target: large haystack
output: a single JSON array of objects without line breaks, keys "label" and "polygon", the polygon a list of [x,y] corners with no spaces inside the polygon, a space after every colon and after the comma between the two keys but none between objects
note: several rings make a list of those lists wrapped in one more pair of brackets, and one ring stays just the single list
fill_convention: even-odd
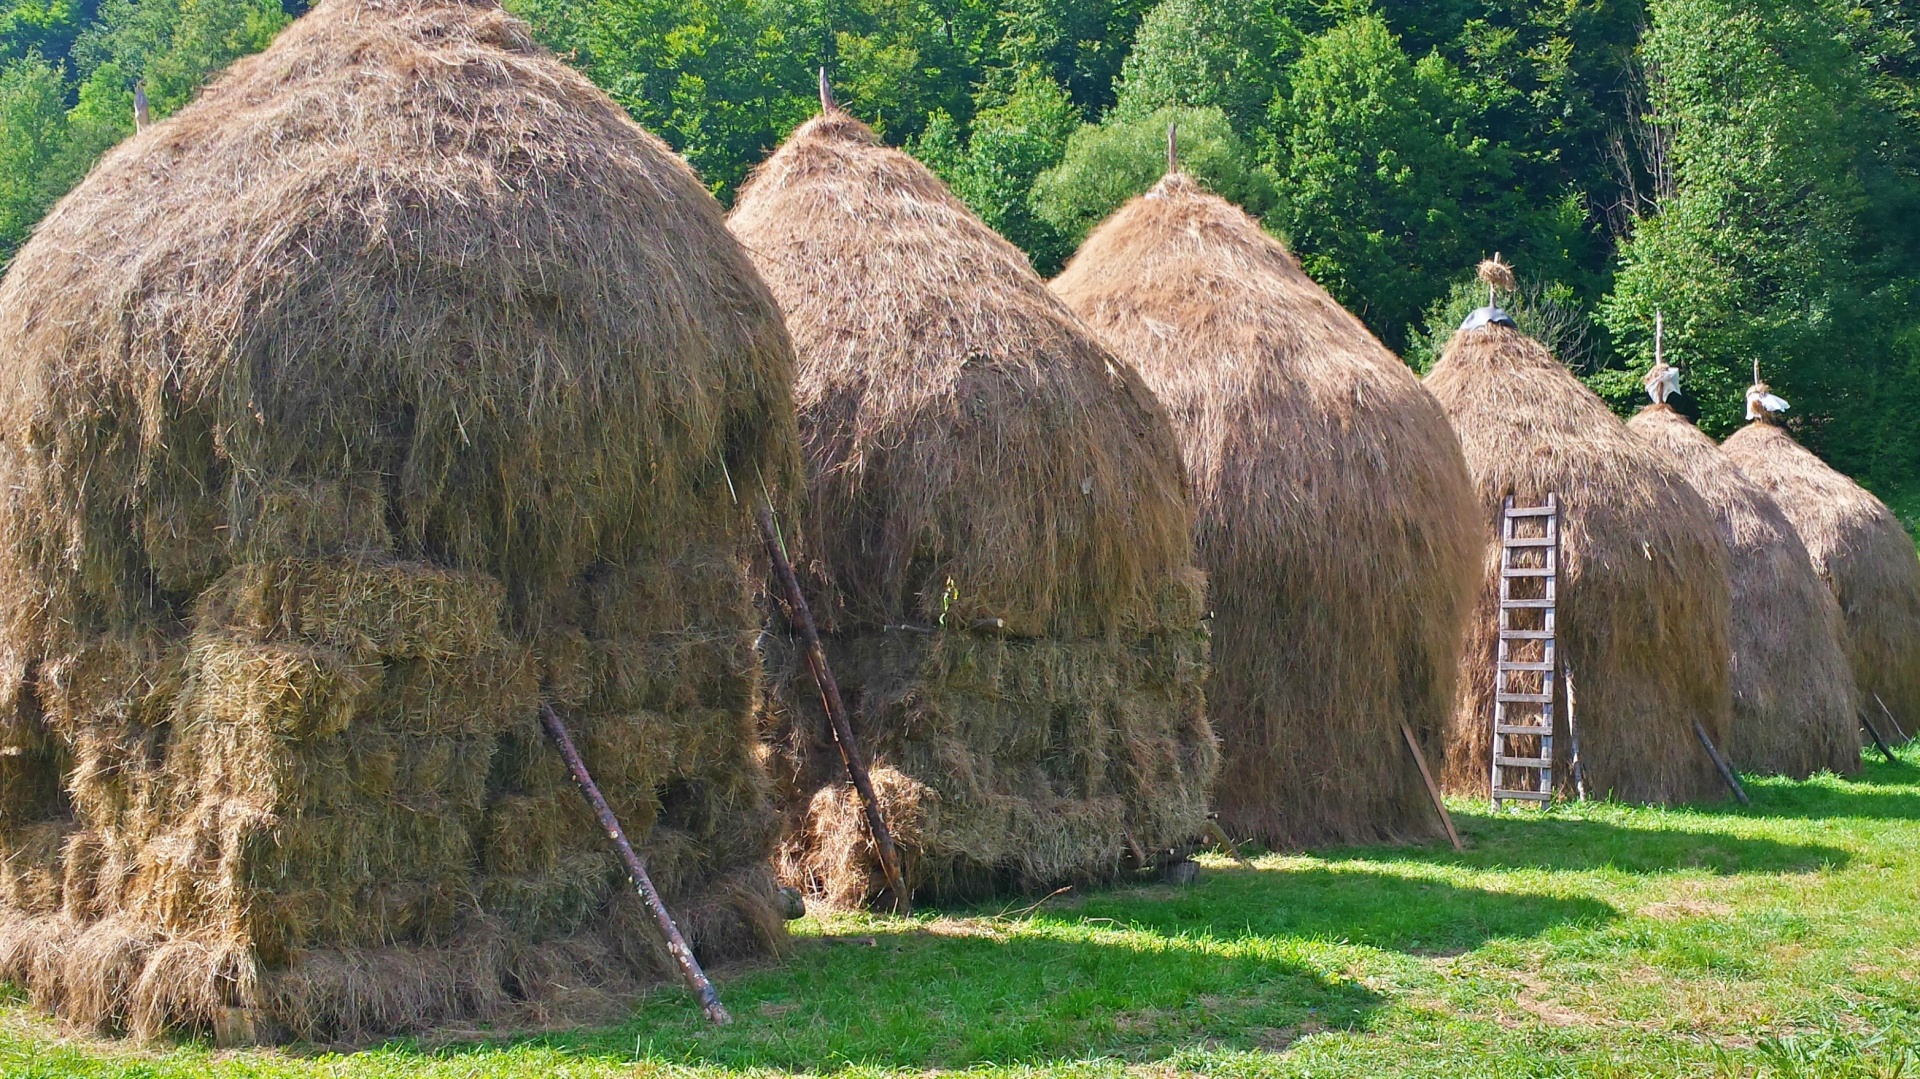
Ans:
[{"label": "large haystack", "polygon": [[[1469,630],[1456,724],[1447,753],[1446,784],[1455,791],[1485,796],[1488,784],[1499,585],[1498,523],[1506,496],[1535,505],[1556,494],[1563,508],[1558,609],[1559,656],[1574,680],[1580,752],[1589,793],[1632,801],[1675,802],[1725,796],[1727,792],[1693,727],[1697,721],[1718,746],[1727,740],[1731,716],[1728,559],[1705,502],[1674,469],[1638,439],[1540,344],[1507,325],[1491,323],[1456,333],[1426,381],[1454,423],[1479,490],[1488,536],[1485,581]],[[1572,790],[1564,680],[1556,684],[1555,778],[1563,792]]]},{"label": "large haystack", "polygon": [[758,682],[748,518],[730,501],[725,475],[798,473],[789,348],[775,307],[692,171],[487,0],[325,0],[262,55],[240,62],[191,106],[118,147],[49,215],[0,288],[0,685],[5,689],[0,974],[54,1010],[103,1029],[212,1031],[218,1038],[345,1038],[487,1015],[551,1018],[635,987],[660,969],[645,916],[538,724],[539,694],[560,707],[696,946],[712,957],[779,946],[769,857],[778,826],[751,726]]},{"label": "large haystack", "polygon": [[1686,478],[1712,509],[1720,536],[1728,551],[1730,568],[1733,719],[1727,754],[1741,771],[1802,778],[1824,769],[1848,775],[1860,768],[1860,737],[1853,677],[1841,648],[1839,608],[1814,571],[1804,544],[1772,498],[1747,478],[1714,442],[1668,404],[1648,405],[1627,426]]},{"label": "large haystack", "polygon": [[[1168,420],[1133,372],[1110,357],[1033,273],[1022,254],[973,216],[928,170],[834,108],[800,128],[745,186],[730,220],[784,308],[799,360],[796,386],[811,495],[803,545],[832,653],[914,890],[933,899],[1103,876],[1183,846],[1200,832],[1216,751],[1203,709],[1202,576],[1193,568],[1184,478]],[[787,874],[835,903],[859,903],[877,890],[866,835],[805,673],[791,674],[780,687],[773,733],[783,747],[796,831],[784,853]]]},{"label": "large haystack", "polygon": [[1244,213],[1176,171],[1096,229],[1053,287],[1159,395],[1180,437],[1197,508],[1196,540],[1209,580],[1214,645],[1207,706],[1224,753],[1214,801],[1228,828],[1276,847],[1436,836],[1441,827],[1399,730],[1404,722],[1438,755],[1448,728],[1463,631],[1482,552],[1479,513],[1459,444],[1442,411],[1409,370],[1301,270],[1289,253]]},{"label": "large haystack", "polygon": [[1920,563],[1913,540],[1884,503],[1800,445],[1770,418],[1753,421],[1726,440],[1722,449],[1747,476],[1771,494],[1804,543],[1814,566],[1839,602],[1844,642],[1859,692],[1859,704],[1889,742],[1920,734]]}]

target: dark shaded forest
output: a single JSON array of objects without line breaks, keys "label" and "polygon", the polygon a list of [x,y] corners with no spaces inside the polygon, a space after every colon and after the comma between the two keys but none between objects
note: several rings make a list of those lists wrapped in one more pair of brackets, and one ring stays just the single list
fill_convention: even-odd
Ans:
[{"label": "dark shaded forest", "polygon": [[[1179,123],[1182,164],[1286,238],[1312,274],[1418,368],[1481,296],[1470,268],[1495,251],[1517,266],[1523,285],[1507,305],[1593,387],[1624,411],[1635,406],[1657,310],[1665,312],[1667,357],[1685,369],[1686,407],[1715,435],[1737,427],[1753,365],[1791,403],[1794,432],[1840,467],[1906,506],[1920,484],[1920,5],[1907,0],[1131,0],[507,0],[544,41],[689,158],[723,202],[787,131],[816,111],[816,69],[826,66],[842,103],[932,166],[1045,274],[1055,273],[1093,223],[1159,176],[1168,123]],[[156,118],[182,107],[212,73],[265,44],[300,11],[293,0],[0,0],[0,261],[11,256],[47,209],[133,126],[133,92],[142,86]]]}]

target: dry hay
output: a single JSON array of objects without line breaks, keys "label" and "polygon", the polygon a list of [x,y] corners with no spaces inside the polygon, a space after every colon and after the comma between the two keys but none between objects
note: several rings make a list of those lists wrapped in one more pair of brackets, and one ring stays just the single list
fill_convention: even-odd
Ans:
[{"label": "dry hay", "polygon": [[[1022,255],[969,212],[931,173],[837,108],[801,127],[743,188],[730,222],[783,306],[799,360],[796,387],[811,496],[801,551],[858,733],[875,757],[912,885],[925,897],[947,897],[1111,875],[1138,850],[1155,859],[1197,836],[1216,753],[1200,697],[1205,652],[1182,471],[1167,419],[1133,372],[1107,355],[1034,274]],[[776,639],[773,736],[783,749],[784,783],[798,830],[783,856],[789,878],[836,903],[857,903],[874,893],[871,857],[811,687],[784,642]]]},{"label": "dry hay", "polygon": [[789,348],[776,308],[692,171],[488,0],[326,0],[261,55],[240,62],[190,106],[112,151],[23,248],[0,290],[0,724],[0,974],[80,1024],[147,1035],[186,1030],[225,1040],[347,1039],[535,1009],[546,1022],[593,994],[628,994],[665,971],[617,865],[538,725],[538,695],[555,700],[697,947],[710,958],[780,946],[770,859],[779,820],[752,726],[759,682],[750,524],[728,493],[727,470],[788,487],[799,474]]},{"label": "dry hay", "polygon": [[[1814,566],[1838,600],[1845,646],[1859,693],[1859,703],[1889,742],[1920,733],[1920,563],[1913,540],[1884,503],[1800,445],[1782,428],[1763,419],[1749,424],[1726,440],[1722,448],[1747,476],[1771,495],[1805,544]],[[1888,730],[1887,713],[1896,721],[1898,730]]]},{"label": "dry hay", "polygon": [[[1462,794],[1487,794],[1499,586],[1499,519],[1507,495],[1528,506],[1557,494],[1563,507],[1558,605],[1559,657],[1574,679],[1581,758],[1589,793],[1631,801],[1666,803],[1722,797],[1728,793],[1693,731],[1696,720],[1718,745],[1727,740],[1731,717],[1728,558],[1703,499],[1539,344],[1507,326],[1491,325],[1455,334],[1426,383],[1451,418],[1478,488],[1488,536],[1483,590],[1468,632],[1459,702],[1444,769],[1446,786]],[[1571,790],[1564,679],[1555,685],[1555,779],[1564,793]]]},{"label": "dry hay", "polygon": [[1053,287],[1153,389],[1168,409],[1182,444],[1197,511],[1196,540],[1210,584],[1213,644],[1207,708],[1224,748],[1214,801],[1227,828],[1275,847],[1436,836],[1441,828],[1399,731],[1403,722],[1437,755],[1449,723],[1464,624],[1477,576],[1481,546],[1479,514],[1459,444],[1442,411],[1409,370],[1301,270],[1287,250],[1241,211],[1176,172],[1124,207],[1092,234]]},{"label": "dry hay", "polygon": [[1849,775],[1860,768],[1860,734],[1852,673],[1842,649],[1839,609],[1814,571],[1805,546],[1773,498],[1747,478],[1707,435],[1666,404],[1646,406],[1627,425],[1688,480],[1708,503],[1728,552],[1731,577],[1733,726],[1726,752],[1741,771],[1804,778],[1823,769]]}]

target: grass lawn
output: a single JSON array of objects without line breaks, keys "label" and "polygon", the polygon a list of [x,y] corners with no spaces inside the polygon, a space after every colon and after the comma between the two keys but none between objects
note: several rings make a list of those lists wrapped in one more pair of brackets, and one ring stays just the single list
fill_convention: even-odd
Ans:
[{"label": "grass lawn", "polygon": [[14,997],[0,1007],[0,1075],[11,1077],[350,1079],[838,1074],[852,1077],[961,1071],[982,1075],[1448,1076],[1920,1076],[1920,748],[1895,765],[1873,761],[1858,780],[1750,781],[1754,804],[1666,811],[1598,804],[1491,815],[1482,804],[1454,805],[1470,848],[1359,849],[1258,857],[1252,870],[1212,857],[1195,886],[1143,886],[999,908],[926,912],[913,919],[841,916],[797,922],[798,946],[783,964],[718,970],[716,980],[738,1022],[724,1031],[708,1029],[682,993],[666,988],[643,1000],[628,1025],[585,1033],[436,1048],[403,1042],[344,1056],[296,1049],[224,1052],[193,1045],[143,1049],[65,1036]]}]

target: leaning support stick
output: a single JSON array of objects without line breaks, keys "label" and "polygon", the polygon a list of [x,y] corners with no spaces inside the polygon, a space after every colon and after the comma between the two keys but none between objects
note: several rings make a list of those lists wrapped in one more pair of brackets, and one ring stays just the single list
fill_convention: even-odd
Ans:
[{"label": "leaning support stick", "polygon": [[1406,744],[1411,754],[1431,800],[1441,819],[1449,839],[1456,852],[1463,852],[1464,848],[1456,830],[1450,814],[1445,805],[1442,794],[1431,774],[1428,764],[1415,736],[1408,724],[1402,720],[1400,725]]},{"label": "leaning support stick", "polygon": [[1866,711],[1862,710],[1860,714],[1860,719],[1879,750],[1890,764],[1897,759],[1894,753]]},{"label": "leaning support stick", "polygon": [[617,849],[634,884],[651,912],[669,950],[679,966],[689,989],[698,1000],[708,1018],[718,1025],[731,1024],[732,1018],[720,1001],[714,988],[679,931],[642,862],[633,849],[612,810],[592,778],[562,722],[547,702],[541,701],[540,712],[545,729],[558,747],[572,774]]},{"label": "leaning support stick", "polygon": [[1564,681],[1570,753],[1570,770],[1574,783],[1577,800],[1584,803],[1588,798],[1576,719],[1576,696],[1573,670],[1569,667],[1564,670]]},{"label": "leaning support stick", "polygon": [[1877,704],[1892,726],[1895,734],[1903,743],[1909,740],[1891,711],[1876,692],[1871,694]]},{"label": "leaning support stick", "polygon": [[899,869],[895,845],[883,817],[864,758],[857,743],[838,686],[830,668],[814,620],[774,522],[770,506],[764,498],[755,506],[755,516],[770,558],[786,592],[790,618],[804,639],[809,668],[820,692],[845,769],[860,798],[883,875],[892,894],[896,913],[911,914],[911,898]]},{"label": "leaning support stick", "polygon": [[1209,814],[1207,818],[1207,828],[1213,837],[1228,854],[1243,868],[1253,869],[1252,864],[1228,835],[1218,821],[1217,814]]},{"label": "leaning support stick", "polygon": [[1750,800],[1729,764],[1712,742],[1700,721],[1695,718],[1693,725],[1696,735],[1710,756],[1720,774],[1742,805],[1751,805]]}]

